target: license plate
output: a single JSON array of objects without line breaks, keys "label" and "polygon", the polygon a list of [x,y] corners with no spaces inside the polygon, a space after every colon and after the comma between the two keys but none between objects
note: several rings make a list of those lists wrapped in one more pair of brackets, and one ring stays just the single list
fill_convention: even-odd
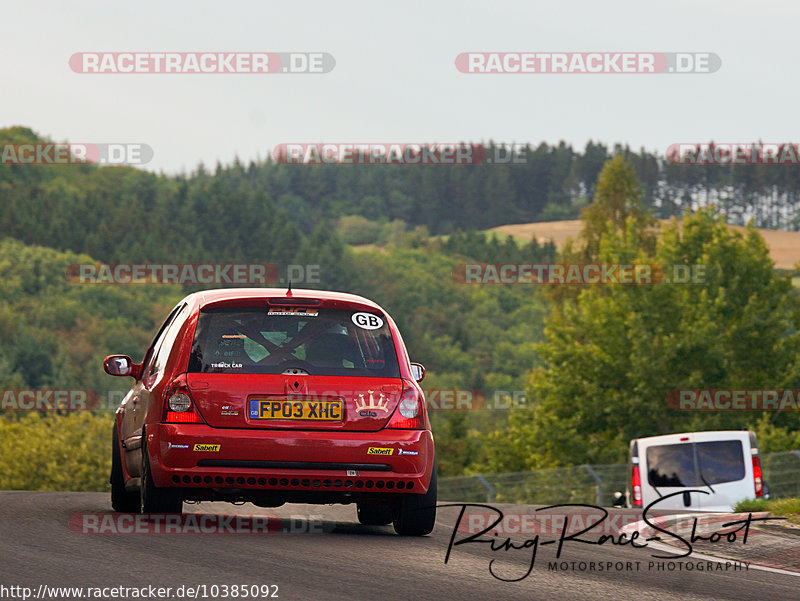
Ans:
[{"label": "license plate", "polygon": [[329,421],[341,421],[343,414],[343,402],[339,400],[324,400],[316,401],[253,399],[250,403],[249,415],[251,419],[278,420],[306,420]]}]

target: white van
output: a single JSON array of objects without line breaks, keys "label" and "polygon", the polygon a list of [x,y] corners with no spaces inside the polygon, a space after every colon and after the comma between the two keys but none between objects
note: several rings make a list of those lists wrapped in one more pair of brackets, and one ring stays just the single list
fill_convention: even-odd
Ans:
[{"label": "white van", "polygon": [[645,507],[660,498],[675,493],[681,493],[659,502],[654,509],[680,509],[694,511],[732,511],[735,503],[743,499],[763,497],[765,492],[755,434],[750,431],[706,431],[639,438],[631,441],[629,457],[629,488],[626,495],[628,506]]}]

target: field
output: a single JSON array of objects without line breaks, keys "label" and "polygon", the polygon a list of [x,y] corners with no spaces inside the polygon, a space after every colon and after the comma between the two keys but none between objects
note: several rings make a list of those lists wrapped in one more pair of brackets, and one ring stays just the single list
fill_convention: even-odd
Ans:
[{"label": "field", "polygon": [[[581,220],[569,220],[568,221],[540,222],[505,225],[494,228],[488,231],[509,235],[528,242],[534,234],[540,242],[552,240],[560,250],[567,238],[577,238],[581,227]],[[794,232],[764,229],[756,230],[763,236],[770,250],[770,256],[775,262],[776,268],[791,270],[800,260],[800,232]],[[731,225],[730,228],[744,232],[745,227]],[[661,220],[662,226],[670,222],[667,220]]]}]

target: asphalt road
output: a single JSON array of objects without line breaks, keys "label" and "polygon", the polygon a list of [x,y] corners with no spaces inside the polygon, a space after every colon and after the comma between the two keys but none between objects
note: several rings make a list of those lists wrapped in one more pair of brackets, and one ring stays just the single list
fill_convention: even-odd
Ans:
[{"label": "asphalt road", "polygon": [[[211,585],[277,585],[277,598],[288,600],[355,600],[432,599],[437,600],[590,599],[629,600],[667,599],[706,600],[741,599],[797,600],[800,581],[797,576],[758,570],[686,571],[686,562],[707,564],[690,558],[673,562],[671,572],[666,560],[651,558],[656,549],[565,542],[560,561],[577,562],[573,569],[551,571],[548,564],[555,561],[556,544],[540,545],[531,575],[517,582],[504,582],[489,574],[490,561],[499,576],[510,579],[524,575],[530,563],[531,548],[493,552],[488,544],[471,543],[454,547],[448,564],[444,560],[459,512],[458,508],[441,508],[433,535],[419,538],[396,537],[391,527],[368,527],[357,524],[354,506],[288,505],[275,509],[212,503],[185,506],[187,511],[198,513],[267,514],[283,518],[284,527],[295,532],[263,534],[82,534],[86,521],[75,515],[111,513],[108,495],[96,493],[14,492],[0,492],[0,598],[11,598],[12,586],[30,587],[34,596],[42,585],[65,587],[173,587],[206,585],[205,598],[211,598]],[[610,562],[631,562],[631,570],[590,571],[587,565]],[[504,512],[528,512],[532,508],[502,505]],[[513,540],[519,546],[529,537],[518,535]],[[76,597],[50,594],[39,599]],[[661,570],[648,562],[665,562]],[[539,542],[555,537],[543,534]],[[456,532],[456,541],[467,535]],[[587,562],[582,571],[578,562]]]}]

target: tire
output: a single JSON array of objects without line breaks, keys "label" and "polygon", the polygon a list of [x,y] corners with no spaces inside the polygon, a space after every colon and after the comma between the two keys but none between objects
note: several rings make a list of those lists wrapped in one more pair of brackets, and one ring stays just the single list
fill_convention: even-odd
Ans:
[{"label": "tire", "polygon": [[183,502],[180,491],[172,488],[160,488],[155,485],[152,478],[146,446],[143,441],[142,450],[142,472],[140,492],[141,500],[141,512],[144,514],[181,514]]},{"label": "tire", "polygon": [[112,464],[110,477],[111,491],[111,504],[114,511],[122,513],[139,513],[140,509],[140,495],[136,492],[130,492],[125,489],[125,485],[119,443],[118,434],[116,425],[114,425],[112,433]]},{"label": "tire", "polygon": [[390,506],[362,504],[358,502],[357,507],[357,514],[359,522],[364,525],[385,526],[393,523],[393,512]]},{"label": "tire", "polygon": [[405,494],[400,496],[400,502],[395,510],[393,524],[396,533],[405,536],[420,536],[428,534],[433,530],[435,522],[437,497],[437,484],[436,465],[434,461],[433,473],[428,491],[423,494]]}]

